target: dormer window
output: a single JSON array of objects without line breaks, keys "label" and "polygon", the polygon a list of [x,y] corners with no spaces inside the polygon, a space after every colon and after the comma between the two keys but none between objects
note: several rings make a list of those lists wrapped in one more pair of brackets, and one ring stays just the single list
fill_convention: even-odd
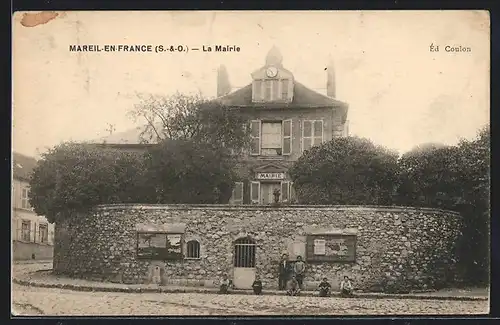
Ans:
[{"label": "dormer window", "polygon": [[289,86],[290,84],[288,79],[256,79],[253,83],[253,102],[271,102],[278,101],[280,102],[289,100]]}]

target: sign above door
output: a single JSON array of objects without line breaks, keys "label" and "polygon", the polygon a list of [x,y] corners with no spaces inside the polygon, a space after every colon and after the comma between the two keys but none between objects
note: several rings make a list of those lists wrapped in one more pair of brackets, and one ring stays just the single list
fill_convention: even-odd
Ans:
[{"label": "sign above door", "polygon": [[267,173],[260,172],[256,173],[256,179],[259,180],[281,180],[285,179],[285,174],[284,172],[280,172],[268,173]]}]

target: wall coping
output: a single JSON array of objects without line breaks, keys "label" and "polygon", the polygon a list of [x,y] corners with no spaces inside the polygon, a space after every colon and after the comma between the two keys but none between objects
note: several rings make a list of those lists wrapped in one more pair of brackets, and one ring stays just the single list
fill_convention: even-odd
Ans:
[{"label": "wall coping", "polygon": [[240,205],[218,204],[197,204],[193,205],[185,204],[135,204],[117,204],[97,205],[94,209],[98,211],[117,210],[125,209],[132,210],[136,209],[139,210],[207,210],[230,211],[271,211],[275,210],[284,211],[302,211],[313,210],[336,211],[355,211],[378,212],[410,212],[433,213],[438,213],[456,216],[460,216],[460,213],[453,211],[433,208],[394,206],[368,206],[346,205],[287,205],[283,206],[261,205]]}]

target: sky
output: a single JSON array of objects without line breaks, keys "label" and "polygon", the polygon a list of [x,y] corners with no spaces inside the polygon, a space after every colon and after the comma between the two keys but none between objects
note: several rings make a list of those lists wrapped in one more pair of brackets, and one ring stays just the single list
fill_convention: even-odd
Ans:
[{"label": "sky", "polygon": [[[201,91],[205,97],[215,97],[217,69],[221,63],[226,66],[232,87],[243,87],[251,82],[250,74],[264,65],[267,52],[275,45],[281,50],[284,67],[292,72],[297,81],[322,93],[326,92],[326,66],[331,59],[335,63],[337,99],[349,104],[348,118],[350,134],[368,138],[375,143],[403,153],[419,144],[433,142],[455,145],[461,138],[472,139],[481,127],[489,123],[490,72],[489,15],[482,11],[386,11],[227,12],[60,12],[55,19],[33,27],[26,27],[21,24],[23,13],[13,15],[13,151],[34,156],[63,141],[86,141],[106,136],[109,125],[113,125],[116,133],[124,131],[143,123],[131,119],[127,114],[139,100],[137,94],[151,94],[168,95],[176,92],[191,93]],[[206,45],[234,45],[240,47],[240,52],[224,53],[193,51],[187,53],[69,52],[69,46],[78,44],[181,45],[191,48]],[[445,45],[469,47],[471,52],[452,53],[445,51]],[[430,44],[439,45],[439,52],[430,52]]]}]

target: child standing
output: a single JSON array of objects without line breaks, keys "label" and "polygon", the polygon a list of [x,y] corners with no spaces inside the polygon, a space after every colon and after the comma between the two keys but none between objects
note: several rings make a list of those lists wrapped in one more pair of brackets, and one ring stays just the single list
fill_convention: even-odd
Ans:
[{"label": "child standing", "polygon": [[304,288],[303,287],[303,280],[305,273],[306,266],[301,256],[297,256],[297,259],[294,265],[294,269],[295,277],[298,283],[300,289]]},{"label": "child standing", "polygon": [[300,289],[298,283],[298,282],[295,277],[292,277],[288,284],[289,287],[287,293],[290,296],[296,296],[300,293]]}]

